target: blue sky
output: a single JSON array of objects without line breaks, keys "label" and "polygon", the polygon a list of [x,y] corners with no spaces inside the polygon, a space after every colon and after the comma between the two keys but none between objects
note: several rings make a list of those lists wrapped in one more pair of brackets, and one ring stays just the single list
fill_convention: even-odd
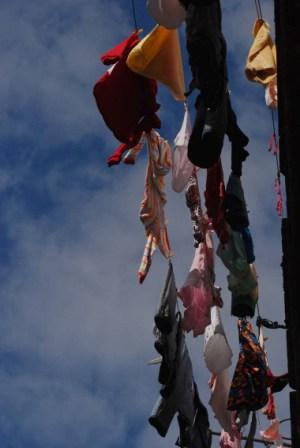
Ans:
[{"label": "blue sky", "polygon": [[[153,348],[152,323],[167,269],[166,261],[157,253],[148,277],[143,286],[137,285],[136,274],[144,244],[144,232],[138,218],[139,205],[143,194],[146,159],[142,156],[134,167],[123,166],[107,168],[105,160],[117,144],[98,114],[92,94],[93,85],[105,69],[99,62],[99,55],[126,37],[134,26],[129,1],[81,0],[5,0],[0,7],[0,24],[3,36],[0,42],[1,64],[0,84],[1,110],[0,163],[0,271],[1,285],[0,316],[0,448],[79,448],[172,447],[177,437],[177,427],[173,424],[166,439],[161,439],[146,422],[158,395],[157,368],[145,365],[156,354]],[[272,129],[270,115],[265,105],[263,89],[246,81],[243,72],[244,63],[251,40],[252,25],[255,19],[254,2],[239,0],[223,0],[223,23],[229,51],[230,84],[233,104],[238,114],[241,125],[250,138],[249,150],[251,154],[246,163],[243,180],[255,243],[260,287],[260,308],[263,315],[281,322],[284,318],[281,268],[280,223],[276,213],[274,192],[275,162],[266,149]],[[177,284],[182,284],[193,257],[191,226],[183,195],[174,194],[168,185],[167,213]],[[174,102],[163,86],[157,96],[161,104],[162,134],[172,142],[184,117],[182,105]],[[226,272],[217,259],[217,283],[223,287],[224,310],[223,321],[235,355],[233,367],[238,353],[236,322],[230,315],[230,296],[226,288]],[[202,338],[187,337],[202,401],[207,403],[209,395],[207,384],[209,377],[202,360]],[[285,332],[267,332],[267,347],[273,372],[278,374],[286,371]],[[147,33],[155,23],[147,15],[144,1],[136,0],[138,23]],[[288,416],[288,394],[285,390],[278,398],[278,412],[280,419]],[[272,0],[264,0],[262,4],[265,17],[273,24]],[[229,148],[226,142],[223,152],[225,175],[229,174]],[[211,415],[211,426],[216,430],[218,426]]]}]

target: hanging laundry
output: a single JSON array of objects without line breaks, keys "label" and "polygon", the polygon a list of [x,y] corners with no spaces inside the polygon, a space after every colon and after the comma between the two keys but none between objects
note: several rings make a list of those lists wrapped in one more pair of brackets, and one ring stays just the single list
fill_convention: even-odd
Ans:
[{"label": "hanging laundry", "polygon": [[185,10],[179,1],[180,0],[147,0],[147,9],[149,13],[154,19],[158,24],[170,29],[174,29],[179,27],[185,19],[186,15]]},{"label": "hanging laundry", "polygon": [[198,182],[197,174],[195,170],[189,179],[186,187],[185,194],[186,204],[189,209],[193,228],[194,246],[195,248],[199,247],[199,244],[204,241],[206,229],[210,224],[206,216],[203,215],[201,205],[201,201]]},{"label": "hanging laundry", "polygon": [[220,158],[212,167],[208,169],[207,174],[206,188],[205,195],[205,203],[208,217],[211,218],[212,226],[219,238],[223,245],[227,243],[229,238],[229,232],[228,226],[225,220],[224,213],[224,203],[225,191],[223,171],[221,160]]},{"label": "hanging laundry", "polygon": [[166,202],[166,196],[164,191],[165,183],[164,177],[169,171],[171,167],[171,151],[168,142],[161,137],[156,131],[152,130],[147,136],[148,156],[148,164],[145,181],[145,186],[144,197],[141,204],[140,213],[140,218],[145,227],[147,241],[141,264],[138,273],[140,283],[143,282],[149,270],[151,264],[152,256],[157,246],[163,255],[169,259],[173,255],[170,247],[164,212],[164,206]]},{"label": "hanging laundry", "polygon": [[266,430],[262,431],[260,431],[260,434],[262,438],[265,442],[268,442],[274,444],[278,448],[283,448],[283,440],[279,430],[279,427],[280,423],[278,419],[274,419],[271,424]]},{"label": "hanging laundry", "polygon": [[248,138],[240,128],[237,122],[237,118],[231,104],[230,98],[228,95],[228,117],[226,133],[231,143],[231,170],[234,175],[238,176],[242,176],[242,163],[245,161],[249,154],[247,150],[245,150],[245,146],[247,146],[249,142]]},{"label": "hanging laundry", "polygon": [[123,161],[126,164],[130,165],[134,165],[136,161],[136,160],[144,146],[146,141],[146,134],[147,133],[143,132],[140,140],[137,145],[132,148],[128,150],[127,154],[124,156]]},{"label": "hanging laundry", "polygon": [[230,367],[233,354],[227,340],[221,319],[220,308],[216,306],[213,306],[210,311],[211,311],[211,324],[207,326],[205,330],[204,341],[204,359],[207,367],[210,372],[217,375],[219,374],[229,367]]},{"label": "hanging laundry", "polygon": [[226,188],[226,192],[224,200],[225,214],[225,218],[226,220],[234,231],[240,231],[245,228],[249,226],[248,212],[246,206],[244,194],[240,177],[235,175],[231,172]]},{"label": "hanging laundry", "polygon": [[220,438],[220,448],[241,448],[241,437],[240,432],[233,440],[232,438],[229,433],[228,433],[223,430],[222,430]]},{"label": "hanging laundry", "polygon": [[154,320],[157,327],[163,334],[167,334],[171,332],[176,320],[177,291],[172,263],[170,261],[166,279],[164,287],[161,296],[159,308],[155,316]]},{"label": "hanging laundry", "polygon": [[214,285],[215,278],[214,269],[214,252],[212,236],[212,232],[208,227],[208,222],[204,235],[204,241],[200,243],[196,249],[194,259],[188,275],[184,284],[180,289],[178,294],[182,301],[185,308],[184,316],[182,324],[184,330],[188,332],[192,330],[194,337],[204,333],[205,327],[211,323],[210,308],[216,303],[222,303],[220,296],[220,289]]},{"label": "hanging laundry", "polygon": [[254,41],[249,51],[245,68],[246,77],[251,81],[259,83],[265,86],[269,84],[276,76],[277,72],[276,61],[276,48],[271,37],[270,26],[264,19],[256,19],[253,30]]},{"label": "hanging laundry", "polygon": [[247,260],[247,256],[242,236],[240,232],[230,231],[230,238],[227,244],[223,245],[220,243],[216,252],[230,273],[228,277],[228,287],[232,293],[232,301],[231,312],[233,316],[242,317],[248,316],[253,317],[255,313],[255,309],[258,299],[258,289],[257,276],[254,264],[249,264]]},{"label": "hanging laundry", "polygon": [[232,413],[227,408],[228,396],[229,398],[230,384],[229,373],[228,369],[224,369],[220,374],[214,375],[211,381],[211,396],[209,402],[215,417],[219,423],[221,427],[226,432],[232,437],[234,437],[235,433],[233,429],[232,420]]},{"label": "hanging laundry", "polygon": [[266,404],[268,400],[268,391],[267,368],[264,353],[260,346],[251,326],[250,322],[245,319],[238,319],[238,325],[240,348],[239,359],[233,377],[228,400],[228,409],[233,411],[238,410],[254,411],[263,408]]},{"label": "hanging laundry", "polygon": [[144,77],[157,80],[167,86],[171,91],[173,96],[176,100],[183,101],[185,100],[184,74],[183,69],[178,32],[177,30],[170,30],[158,25],[132,49],[127,58],[127,66],[134,72]]},{"label": "hanging laundry", "polygon": [[191,133],[191,124],[189,112],[188,107],[186,102],[184,105],[185,109],[183,122],[181,128],[174,141],[175,146],[173,151],[172,174],[172,187],[175,192],[180,193],[185,188],[194,169],[194,165],[189,161],[187,154],[187,148]]},{"label": "hanging laundry", "polygon": [[277,76],[273,78],[266,87],[265,92],[265,97],[266,105],[269,107],[274,109],[278,107],[278,93],[277,80]]},{"label": "hanging laundry", "polygon": [[108,160],[108,166],[120,163],[123,154],[129,149],[138,144],[142,136],[143,131],[149,132],[153,128],[160,128],[161,124],[156,112],[160,107],[156,100],[157,86],[154,80],[147,79],[134,73],[127,67],[126,62],[127,57],[130,52],[139,42],[138,31],[136,31],[118,45],[100,57],[102,61],[105,65],[113,65],[96,83],[93,91],[98,108],[106,124],[111,130],[117,139],[122,143]]},{"label": "hanging laundry", "polygon": [[154,426],[161,436],[165,438],[172,420],[177,412],[180,428],[180,436],[176,444],[184,448],[210,448],[211,444],[211,435],[209,429],[209,424],[207,411],[201,402],[198,393],[196,385],[194,381],[191,361],[189,355],[185,342],[184,334],[179,324],[177,336],[177,345],[175,365],[171,381],[168,385],[168,392],[167,397],[160,396],[153,410],[149,419],[149,423]]}]

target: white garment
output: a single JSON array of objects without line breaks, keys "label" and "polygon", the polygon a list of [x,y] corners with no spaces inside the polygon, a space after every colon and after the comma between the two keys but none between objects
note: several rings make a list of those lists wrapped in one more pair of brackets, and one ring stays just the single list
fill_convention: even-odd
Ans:
[{"label": "white garment", "polygon": [[185,111],[183,120],[181,128],[176,137],[174,141],[175,147],[174,146],[172,169],[172,187],[174,191],[178,193],[182,192],[186,185],[189,179],[193,172],[194,166],[190,161],[187,156],[188,144],[192,130],[192,127],[188,108],[185,103]]},{"label": "white garment", "polygon": [[231,365],[231,361],[233,354],[227,340],[221,320],[220,309],[216,306],[211,307],[211,324],[207,326],[205,330],[204,341],[204,359],[208,369],[214,374],[218,374]]},{"label": "white garment", "polygon": [[218,421],[223,430],[233,436],[232,419],[231,412],[227,409],[227,405],[230,388],[230,381],[228,369],[225,369],[219,374],[215,378],[212,387],[212,391],[209,403],[213,411],[215,417]]},{"label": "white garment", "polygon": [[172,29],[178,28],[185,19],[186,15],[186,12],[184,8],[180,3],[179,0],[147,0],[147,9],[149,14],[155,19],[157,23],[167,28]]}]

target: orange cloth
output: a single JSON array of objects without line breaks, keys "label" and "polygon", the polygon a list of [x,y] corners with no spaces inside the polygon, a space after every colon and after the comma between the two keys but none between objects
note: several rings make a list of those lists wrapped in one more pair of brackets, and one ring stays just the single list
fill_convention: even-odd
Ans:
[{"label": "orange cloth", "polygon": [[148,164],[145,181],[145,186],[144,197],[141,204],[140,214],[140,218],[145,227],[147,241],[138,274],[141,284],[146,276],[151,264],[151,258],[157,246],[166,258],[170,258],[172,254],[169,242],[164,211],[164,206],[166,202],[166,195],[164,191],[165,183],[164,177],[169,171],[171,167],[171,150],[167,141],[161,137],[158,132],[153,130],[147,134],[148,152],[149,159]]},{"label": "orange cloth", "polygon": [[134,72],[145,77],[159,81],[168,87],[171,91],[175,99],[181,101],[185,101],[185,94],[184,77],[181,53],[178,32],[179,31],[167,29],[158,25],[136,45],[129,54],[127,58],[127,66]]},{"label": "orange cloth", "polygon": [[261,19],[257,19],[254,25],[253,30],[254,41],[250,49],[246,63],[245,72],[247,77],[250,81],[257,82],[265,86],[270,83],[271,80],[276,77],[277,72],[276,57],[276,47],[271,37],[269,23]]}]

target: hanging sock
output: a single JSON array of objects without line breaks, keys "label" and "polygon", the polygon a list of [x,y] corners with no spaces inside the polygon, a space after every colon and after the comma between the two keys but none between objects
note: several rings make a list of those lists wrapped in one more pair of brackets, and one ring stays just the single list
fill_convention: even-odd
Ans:
[{"label": "hanging sock", "polygon": [[179,38],[177,30],[170,30],[158,25],[134,47],[127,57],[127,66],[134,72],[147,78],[153,79],[162,83],[170,89],[174,98],[180,101],[185,101],[184,75],[181,54]]},{"label": "hanging sock", "polygon": [[103,55],[101,59],[104,64],[113,66],[96,82],[93,91],[94,95],[99,111],[108,127],[113,133],[116,138],[122,143],[108,160],[109,166],[120,163],[123,154],[129,149],[135,147],[141,139],[143,131],[149,132],[153,128],[159,128],[161,124],[156,112],[160,106],[156,101],[157,87],[156,82],[142,77],[129,70],[126,64],[127,57],[130,52],[139,42],[138,31],[136,31],[118,45]]},{"label": "hanging sock", "polygon": [[226,188],[226,192],[224,200],[225,214],[225,218],[226,220],[234,231],[239,231],[239,232],[243,229],[248,227],[249,225],[248,213],[245,200],[244,193],[240,177],[235,175],[231,172]]},{"label": "hanging sock", "polygon": [[245,319],[239,319],[238,324],[240,347],[239,359],[233,377],[228,400],[228,409],[234,411],[255,411],[264,407],[268,400],[268,388],[267,367],[265,359],[265,355],[254,333],[250,322]]},{"label": "hanging sock", "polygon": [[147,8],[148,12],[158,24],[170,29],[174,29],[179,27],[185,19],[186,15],[186,11],[178,0],[147,0]]},{"label": "hanging sock", "polygon": [[167,334],[171,332],[176,320],[177,291],[175,281],[174,273],[172,263],[169,263],[169,266],[167,275],[160,301],[160,305],[158,311],[155,316],[154,320],[157,327],[163,334]]},{"label": "hanging sock", "polygon": [[187,184],[191,175],[192,175],[194,169],[194,165],[189,161],[187,154],[187,148],[191,133],[191,125],[190,116],[187,104],[185,102],[185,109],[183,122],[181,128],[174,141],[175,146],[173,152],[172,175],[172,187],[175,192],[179,193],[183,191]]},{"label": "hanging sock", "polygon": [[249,432],[245,446],[245,448],[254,448],[254,439],[257,427],[257,423],[256,414],[254,411],[252,414],[252,418]]},{"label": "hanging sock", "polygon": [[248,138],[239,127],[237,122],[237,118],[235,113],[232,107],[229,94],[228,97],[228,119],[226,133],[231,143],[231,169],[233,174],[237,176],[242,176],[242,163],[245,161],[249,154],[245,149],[249,142]]},{"label": "hanging sock", "polygon": [[254,41],[249,51],[245,69],[245,73],[248,80],[259,83],[265,86],[269,84],[277,75],[276,56],[276,48],[271,37],[269,23],[262,19],[257,19],[254,25],[253,30]]},{"label": "hanging sock", "polygon": [[164,206],[166,202],[166,196],[164,191],[165,183],[164,177],[169,172],[171,165],[171,151],[168,142],[162,138],[156,131],[152,130],[147,136],[148,152],[149,158],[145,181],[145,186],[144,197],[141,204],[140,213],[140,218],[145,227],[147,241],[142,261],[138,274],[140,283],[144,281],[150,266],[153,253],[157,246],[160,250],[162,255],[168,259],[173,255],[170,247],[164,212]]}]

